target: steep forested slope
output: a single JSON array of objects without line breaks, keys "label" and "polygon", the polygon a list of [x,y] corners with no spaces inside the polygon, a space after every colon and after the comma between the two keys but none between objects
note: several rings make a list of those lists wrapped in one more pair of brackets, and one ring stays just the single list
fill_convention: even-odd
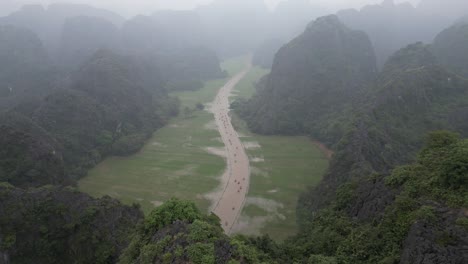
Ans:
[{"label": "steep forested slope", "polygon": [[44,94],[44,90],[48,88],[51,76],[50,63],[48,56],[41,42],[35,34],[28,30],[18,28],[11,26],[0,26],[0,59],[1,63],[0,72],[0,109],[13,106],[26,97],[40,96]]},{"label": "steep forested slope", "polygon": [[45,131],[26,117],[16,113],[0,114],[0,130],[1,134],[0,141],[0,178],[0,182],[8,182],[17,186],[35,186],[47,184],[67,184],[71,183],[70,179],[67,179],[64,172],[64,165],[62,155],[62,150],[60,144]]},{"label": "steep forested slope", "polygon": [[2,183],[0,187],[0,256],[3,263],[73,263],[116,263],[120,255],[129,243],[130,238],[143,215],[138,208],[125,206],[113,199],[106,197],[99,199],[94,199],[71,188],[47,187],[25,190],[15,188],[6,184]]},{"label": "steep forested slope", "polygon": [[[333,257],[337,263],[454,263],[458,264],[465,263],[468,257],[464,248],[468,245],[467,234],[468,217],[466,213],[466,207],[468,203],[467,180],[467,141],[459,139],[456,134],[445,132],[435,132],[428,137],[426,145],[414,163],[395,168],[391,174],[383,179],[378,175],[374,175],[366,180],[359,182],[360,186],[354,190],[350,184],[338,192],[338,197],[332,205],[326,209],[315,212],[314,217],[308,218],[310,222],[304,224],[298,236],[289,242],[295,245],[286,247],[295,255],[289,256],[301,260],[313,253]],[[343,210],[343,205],[352,202],[367,206],[372,210],[382,212],[379,216],[366,220],[360,219]],[[366,187],[372,191],[371,193],[363,191]]]},{"label": "steep forested slope", "polygon": [[131,64],[126,64],[126,59],[107,51],[100,51],[87,61],[73,77],[70,89],[60,90],[49,95],[41,104],[33,114],[33,118],[36,123],[48,131],[63,144],[65,152],[64,157],[69,169],[67,173],[73,176],[80,176],[91,166],[101,160],[103,156],[111,153],[116,154],[126,154],[138,150],[153,131],[164,124],[169,113],[153,100],[151,93],[145,90],[140,81],[132,70]]},{"label": "steep forested slope", "polygon": [[468,78],[468,55],[466,52],[466,48],[468,45],[468,21],[461,21],[453,26],[443,31],[436,37],[432,46],[432,50],[437,57],[440,62],[451,69],[467,78]]},{"label": "steep forested slope", "polygon": [[341,23],[335,15],[321,18],[309,25],[303,34],[286,45],[277,53],[271,73],[264,82],[265,87],[249,102],[241,113],[248,121],[249,127],[257,132],[266,133],[298,134],[308,133],[325,140],[331,140],[340,136],[343,124],[339,124],[335,118],[336,124],[329,124],[330,120],[346,111],[350,103],[360,95],[368,83],[373,80],[376,73],[375,57],[369,40],[363,32],[350,30]]},{"label": "steep forested slope", "polygon": [[[421,44],[415,44],[401,50],[391,57],[377,81],[369,89],[368,93],[360,103],[353,107],[358,114],[352,117],[352,125],[337,145],[333,163],[318,192],[309,196],[305,195],[303,201],[308,201],[314,209],[320,208],[330,195],[334,193],[338,187],[352,179],[363,179],[375,172],[385,174],[396,165],[411,160],[417,150],[421,147],[424,135],[432,130],[445,129],[457,130],[465,135],[468,133],[451,117],[458,114],[465,108],[468,101],[468,82],[449,72],[437,64],[435,58],[430,52],[428,47]],[[380,212],[378,206],[372,210],[361,204],[361,208],[353,208],[353,213],[364,218],[371,218]]]}]

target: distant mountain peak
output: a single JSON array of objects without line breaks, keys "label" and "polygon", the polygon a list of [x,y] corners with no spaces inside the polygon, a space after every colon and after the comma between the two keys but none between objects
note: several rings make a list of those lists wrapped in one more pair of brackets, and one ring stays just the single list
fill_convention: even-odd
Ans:
[{"label": "distant mountain peak", "polygon": [[395,6],[394,0],[385,0],[382,2],[382,6],[386,7]]},{"label": "distant mountain peak", "polygon": [[19,9],[22,11],[43,11],[46,9],[40,4],[28,4],[23,6]]},{"label": "distant mountain peak", "polygon": [[307,27],[307,31],[308,30],[315,28],[320,28],[324,26],[342,27],[346,27],[345,26],[340,20],[337,15],[333,15],[335,14],[331,15],[330,15],[317,18],[314,22],[313,20]]}]

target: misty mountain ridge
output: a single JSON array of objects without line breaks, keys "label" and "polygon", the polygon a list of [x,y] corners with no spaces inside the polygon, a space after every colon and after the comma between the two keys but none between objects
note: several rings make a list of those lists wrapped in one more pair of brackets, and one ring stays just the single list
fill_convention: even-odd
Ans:
[{"label": "misty mountain ridge", "polygon": [[[161,11],[149,16],[138,16],[126,21],[122,18],[118,19],[109,12],[83,5],[51,4],[47,10],[40,6],[28,6],[19,11],[0,19],[0,24],[10,24],[27,28],[40,36],[48,51],[48,56],[55,66],[62,71],[74,71],[97,51],[101,49],[107,49],[120,53],[138,57],[142,64],[157,69],[162,80],[177,89],[192,85],[195,89],[200,88],[200,82],[210,77],[218,77],[223,75],[219,66],[219,61],[215,53],[210,51],[206,48],[205,33],[202,28],[197,13],[190,11]],[[147,55],[151,55],[152,66],[148,65]],[[173,78],[182,80],[180,85]],[[186,55],[191,55],[190,59],[185,61]],[[185,69],[188,63],[191,70]]]},{"label": "misty mountain ridge", "polygon": [[53,54],[53,52],[58,50],[62,29],[66,19],[78,16],[82,16],[99,17],[108,20],[116,26],[120,26],[125,19],[110,11],[96,8],[86,5],[64,4],[51,4],[46,8],[40,5],[28,5],[23,7],[22,9],[0,19],[0,24],[10,24],[30,29],[38,35],[47,49],[49,53]]},{"label": "misty mountain ridge", "polygon": [[[402,47],[418,41],[427,43],[431,43],[437,34],[455,22],[455,20],[463,15],[468,13],[468,6],[465,8],[454,1],[424,0],[416,8],[407,3],[395,4],[393,0],[387,0],[378,5],[368,5],[359,10],[352,9],[339,11],[337,14],[344,23],[352,28],[365,31],[370,37],[376,52],[379,67],[382,67],[385,62],[390,55]],[[458,10],[453,14],[451,12],[444,14],[444,10],[454,10]]]}]

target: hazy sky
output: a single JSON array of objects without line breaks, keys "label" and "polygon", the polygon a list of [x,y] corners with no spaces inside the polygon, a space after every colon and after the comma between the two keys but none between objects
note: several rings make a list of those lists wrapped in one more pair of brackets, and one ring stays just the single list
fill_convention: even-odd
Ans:
[{"label": "hazy sky", "polygon": [[[0,0],[0,15],[3,15],[12,11],[24,4],[31,3],[38,3],[47,4],[55,2],[85,3],[95,6],[114,10],[120,14],[126,16],[130,16],[139,13],[147,14],[158,9],[190,9],[198,5],[206,4],[214,0]],[[316,3],[331,10],[335,10],[352,7],[357,8],[367,4],[373,4],[382,2],[384,0],[311,0],[311,2]],[[270,8],[274,8],[277,4],[284,0],[264,0]],[[410,2],[414,4],[418,3],[421,0],[395,0],[396,3],[403,2]],[[248,0],[231,0],[234,1],[250,1]]]}]

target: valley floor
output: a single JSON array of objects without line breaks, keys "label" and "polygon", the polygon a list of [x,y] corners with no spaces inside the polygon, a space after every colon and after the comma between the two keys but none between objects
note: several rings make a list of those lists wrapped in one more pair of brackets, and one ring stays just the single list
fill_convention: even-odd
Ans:
[{"label": "valley floor", "polygon": [[[309,186],[315,186],[320,182],[328,167],[331,151],[324,146],[305,137],[279,136],[265,136],[251,133],[247,127],[244,121],[231,112],[231,118],[235,128],[240,134],[250,160],[251,174],[250,187],[243,212],[232,232],[250,235],[262,235],[266,234],[278,241],[283,240],[297,232],[296,215],[296,207],[298,196]],[[248,99],[255,94],[255,85],[268,71],[254,66],[241,82],[236,86],[231,102],[235,97]]]},{"label": "valley floor", "polygon": [[[173,93],[181,100],[181,115],[175,118],[165,127],[157,131],[140,152],[128,157],[113,157],[106,159],[89,172],[88,176],[79,181],[79,189],[97,197],[108,195],[122,200],[127,203],[139,203],[146,213],[170,198],[175,197],[194,201],[203,210],[212,211],[227,183],[222,181],[222,176],[226,169],[226,150],[212,112],[203,110],[196,110],[196,105],[200,103],[205,104],[208,110],[218,91],[228,79],[209,81],[203,89],[195,91]],[[328,160],[323,151],[308,138],[302,137],[261,136],[250,133],[241,120],[230,112],[230,116],[246,150],[251,168],[250,188],[245,201],[245,206],[232,228],[232,232],[253,235],[268,234],[275,239],[281,240],[296,232],[295,209],[298,196],[307,186],[316,185],[321,179],[328,165]],[[255,93],[254,83],[268,72],[254,66],[236,86],[231,101],[236,97],[248,98]],[[246,66],[247,58],[243,57],[226,61],[222,66],[232,77],[241,72]],[[242,188],[246,192],[247,185]]]}]

